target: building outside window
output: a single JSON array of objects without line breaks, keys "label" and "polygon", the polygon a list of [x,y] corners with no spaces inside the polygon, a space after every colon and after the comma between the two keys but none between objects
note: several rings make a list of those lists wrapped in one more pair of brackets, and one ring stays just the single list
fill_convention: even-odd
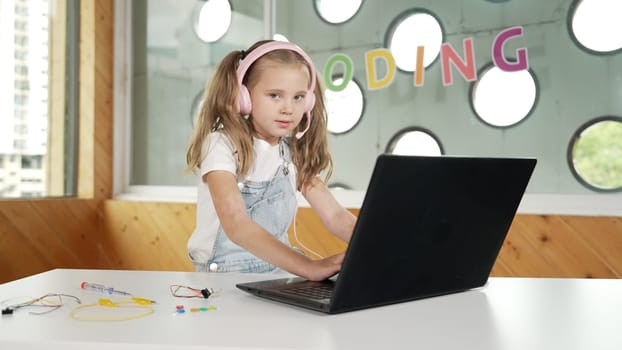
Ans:
[{"label": "building outside window", "polygon": [[[77,66],[67,52],[74,52],[77,45],[77,16],[78,0],[61,1],[39,0],[0,0],[0,7],[0,66],[0,150],[0,198],[40,197],[74,195],[75,189],[66,183],[76,183],[68,164],[75,161],[75,149],[63,146],[70,140],[76,137],[74,125],[78,115],[65,112],[73,110],[67,106],[76,100],[66,87],[75,85],[69,72],[76,71]],[[63,124],[60,132],[52,133],[52,125]],[[56,89],[54,98],[48,97],[52,92],[51,86]],[[56,186],[51,181],[62,183]],[[61,145],[52,149],[55,143]]]}]

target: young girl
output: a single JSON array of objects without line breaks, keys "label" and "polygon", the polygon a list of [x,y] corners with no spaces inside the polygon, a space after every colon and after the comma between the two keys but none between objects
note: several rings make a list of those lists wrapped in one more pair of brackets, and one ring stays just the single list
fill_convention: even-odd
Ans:
[{"label": "young girl", "polygon": [[325,103],[312,61],[304,51],[294,44],[277,41],[261,41],[253,45],[246,51],[233,51],[222,60],[204,97],[196,129],[191,139],[187,153],[187,168],[199,171],[200,178],[197,207],[197,225],[188,242],[189,256],[198,271],[221,272],[233,271],[250,272],[274,272],[281,269],[310,280],[320,280],[330,277],[340,270],[343,253],[317,260],[313,260],[293,250],[289,243],[287,231],[297,211],[296,191],[300,191],[330,232],[345,241],[349,241],[356,218],[338,203],[318,176],[324,170],[329,177],[332,170],[332,161],[328,152]]}]

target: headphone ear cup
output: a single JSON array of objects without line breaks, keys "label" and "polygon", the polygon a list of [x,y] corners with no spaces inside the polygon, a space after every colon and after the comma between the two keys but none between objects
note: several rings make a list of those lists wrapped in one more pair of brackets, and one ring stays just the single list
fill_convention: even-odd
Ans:
[{"label": "headphone ear cup", "polygon": [[238,102],[239,111],[241,115],[248,115],[250,114],[252,109],[252,105],[249,91],[245,85],[241,85],[239,89]]},{"label": "headphone ear cup", "polygon": [[315,94],[312,92],[314,91],[311,91],[307,93],[308,98],[306,98],[305,111],[305,112],[310,113],[314,106],[315,102]]}]

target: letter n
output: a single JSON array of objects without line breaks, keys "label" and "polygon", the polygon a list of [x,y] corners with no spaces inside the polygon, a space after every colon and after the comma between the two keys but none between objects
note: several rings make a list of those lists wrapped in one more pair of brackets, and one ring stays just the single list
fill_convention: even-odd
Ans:
[{"label": "letter n", "polygon": [[477,79],[477,76],[475,64],[475,59],[473,49],[473,42],[472,38],[467,38],[463,40],[463,47],[466,58],[466,62],[463,61],[449,43],[443,43],[441,46],[441,54],[442,72],[443,86],[452,85],[453,83],[451,68],[450,64],[453,64],[466,81],[473,81]]}]

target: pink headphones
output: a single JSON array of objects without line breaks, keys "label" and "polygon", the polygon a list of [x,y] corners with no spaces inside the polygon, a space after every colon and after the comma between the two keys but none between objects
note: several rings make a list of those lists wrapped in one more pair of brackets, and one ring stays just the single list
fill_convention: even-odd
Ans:
[{"label": "pink headphones", "polygon": [[242,115],[247,115],[251,113],[252,109],[252,105],[249,90],[243,83],[244,76],[251,65],[258,59],[269,52],[282,49],[294,51],[302,56],[307,63],[310,70],[311,82],[305,98],[305,112],[307,116],[307,123],[306,127],[303,131],[296,133],[295,137],[299,140],[310,127],[311,117],[311,111],[314,107],[315,101],[314,91],[316,83],[316,77],[315,68],[309,56],[300,48],[296,45],[288,42],[280,41],[271,41],[260,46],[250,51],[247,55],[239,64],[237,70],[237,77],[239,86],[238,105],[238,112]]}]

